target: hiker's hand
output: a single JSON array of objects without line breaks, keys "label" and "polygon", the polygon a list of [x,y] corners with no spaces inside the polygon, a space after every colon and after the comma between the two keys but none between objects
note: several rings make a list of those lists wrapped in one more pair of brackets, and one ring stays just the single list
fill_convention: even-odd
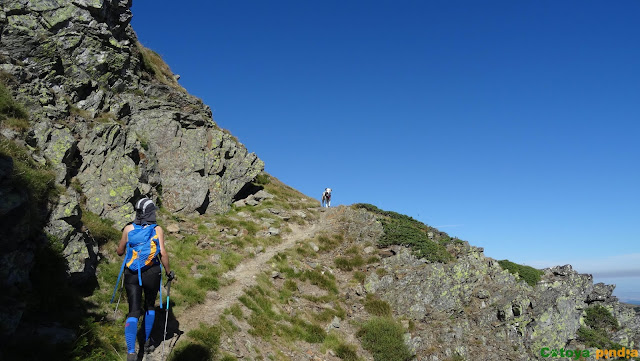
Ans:
[{"label": "hiker's hand", "polygon": [[176,277],[175,273],[174,271],[170,271],[167,275],[168,281],[171,281],[175,279]]}]

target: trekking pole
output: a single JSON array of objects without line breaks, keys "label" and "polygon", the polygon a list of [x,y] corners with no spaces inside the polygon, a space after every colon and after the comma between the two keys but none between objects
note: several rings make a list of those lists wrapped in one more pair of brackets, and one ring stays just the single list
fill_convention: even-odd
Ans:
[{"label": "trekking pole", "polygon": [[167,291],[166,305],[165,312],[166,312],[164,330],[162,346],[162,359],[165,360],[165,345],[167,329],[168,319],[169,313],[170,291],[171,283],[174,278],[175,280],[175,274],[172,270],[168,276],[168,280],[166,285]]},{"label": "trekking pole", "polygon": [[124,286],[124,279],[123,277],[121,284],[119,296],[114,312],[114,320],[116,317],[116,315],[119,304],[120,303]]}]

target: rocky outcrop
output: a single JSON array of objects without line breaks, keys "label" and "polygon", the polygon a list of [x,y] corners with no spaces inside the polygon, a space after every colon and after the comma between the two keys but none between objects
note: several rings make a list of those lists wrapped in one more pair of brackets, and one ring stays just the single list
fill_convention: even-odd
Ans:
[{"label": "rocky outcrop", "polygon": [[630,309],[619,304],[611,294],[613,287],[593,283],[591,275],[579,274],[568,265],[545,269],[541,281],[534,287],[518,280],[494,260],[483,255],[482,249],[470,246],[466,243],[449,245],[449,251],[457,256],[456,261],[447,264],[426,262],[413,256],[409,250],[401,248],[398,254],[384,259],[382,263],[385,275],[381,277],[376,273],[371,273],[365,283],[365,289],[390,303],[399,315],[416,321],[417,329],[408,340],[420,360],[440,360],[458,355],[468,359],[495,360],[528,360],[540,358],[540,348],[565,349],[574,341],[578,330],[583,323],[584,311],[588,306],[595,304],[603,305],[613,313],[621,325],[613,340],[628,348],[637,348],[640,336],[639,317]]},{"label": "rocky outcrop", "polygon": [[[141,46],[129,23],[132,17],[130,0],[5,0],[0,3],[0,73],[16,99],[30,114],[30,129],[25,140],[17,132],[7,131],[0,135],[27,144],[35,160],[55,171],[55,179],[62,191],[55,204],[49,205],[46,225],[42,232],[63,244],[62,254],[66,257],[70,274],[78,281],[92,276],[97,262],[98,245],[82,227],[81,208],[114,222],[114,227],[119,229],[132,219],[132,203],[142,195],[148,195],[170,212],[193,213],[219,213],[228,210],[237,193],[264,168],[263,162],[230,135],[219,128],[213,120],[210,108],[181,88],[157,55]],[[27,197],[20,189],[8,185],[0,188],[0,215],[5,220],[20,219]],[[24,254],[3,253],[2,275],[15,268],[25,269],[28,278],[29,265],[16,264],[32,259],[33,246],[20,249]],[[6,176],[10,160],[0,161],[0,183]]]},{"label": "rocky outcrop", "polygon": [[50,0],[37,2],[5,1],[0,18],[2,28],[0,69],[15,79],[17,99],[28,107],[34,122],[30,144],[41,149],[45,160],[55,168],[58,182],[67,185],[76,176],[88,201],[87,210],[113,220],[119,228],[128,221],[132,212],[131,200],[141,194],[148,194],[161,199],[165,208],[173,212],[222,212],[227,210],[235,194],[263,169],[263,163],[233,138],[219,129],[213,121],[210,109],[199,100],[187,94],[174,82],[161,81],[154,75],[157,70],[149,69],[150,53],[140,46],[130,25],[130,1],[87,0],[73,1]]}]

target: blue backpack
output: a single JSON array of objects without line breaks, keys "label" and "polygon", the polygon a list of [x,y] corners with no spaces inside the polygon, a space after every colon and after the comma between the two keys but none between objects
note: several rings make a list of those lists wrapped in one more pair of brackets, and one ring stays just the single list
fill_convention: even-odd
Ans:
[{"label": "blue backpack", "polygon": [[[158,236],[155,230],[156,224],[152,224],[144,226],[133,224],[134,229],[129,232],[127,236],[128,237],[125,255],[111,301],[112,303],[125,267],[138,272],[139,285],[142,286],[141,271],[151,266],[159,263],[160,248]],[[162,286],[160,286],[160,306],[162,309]]]}]

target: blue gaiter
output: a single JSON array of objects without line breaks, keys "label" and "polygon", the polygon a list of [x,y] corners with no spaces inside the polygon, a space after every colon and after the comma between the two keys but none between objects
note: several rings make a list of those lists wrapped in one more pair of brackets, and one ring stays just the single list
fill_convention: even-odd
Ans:
[{"label": "blue gaiter", "polygon": [[132,317],[126,318],[125,329],[125,338],[127,346],[128,353],[135,353],[135,343],[137,330],[138,318]]},{"label": "blue gaiter", "polygon": [[146,311],[144,323],[145,321],[145,341],[149,339],[150,334],[153,327],[155,316],[155,312],[154,310],[153,310]]}]

